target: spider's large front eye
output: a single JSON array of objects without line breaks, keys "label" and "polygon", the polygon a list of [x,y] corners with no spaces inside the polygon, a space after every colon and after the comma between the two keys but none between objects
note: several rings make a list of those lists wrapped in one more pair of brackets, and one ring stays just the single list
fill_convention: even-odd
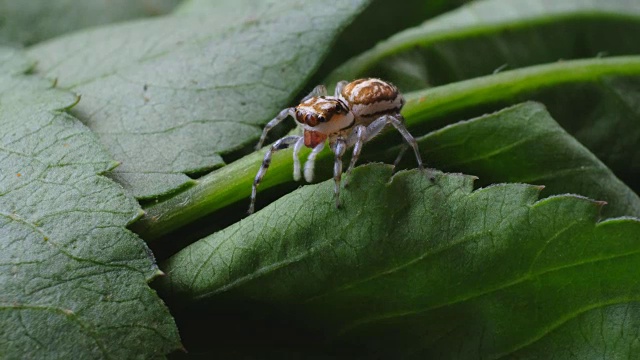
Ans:
[{"label": "spider's large front eye", "polygon": [[319,117],[318,115],[318,121],[322,123],[325,122],[326,122],[326,118],[324,116],[320,115]]},{"label": "spider's large front eye", "polygon": [[317,117],[312,114],[306,114],[305,119],[305,123],[310,126],[316,126],[317,124]]},{"label": "spider's large front eye", "polygon": [[299,123],[303,123],[304,118],[304,114],[299,110],[297,110],[296,109],[295,118]]}]

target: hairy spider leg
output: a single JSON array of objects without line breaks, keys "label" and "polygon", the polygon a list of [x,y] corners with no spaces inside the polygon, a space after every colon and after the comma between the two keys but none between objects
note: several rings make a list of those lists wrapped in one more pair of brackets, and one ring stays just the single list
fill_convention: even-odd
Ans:
[{"label": "hairy spider leg", "polygon": [[317,97],[329,95],[325,86],[326,85],[317,85],[311,92],[300,101],[301,103],[313,97]]},{"label": "hairy spider leg", "polygon": [[342,158],[346,150],[346,141],[341,137],[336,140],[336,142],[332,145],[332,149],[335,155],[334,170],[334,194],[336,201],[336,208],[340,208],[340,201],[339,197],[340,193],[340,184],[342,172]]},{"label": "hairy spider leg", "polygon": [[304,168],[304,174],[305,180],[309,183],[313,181],[314,175],[315,164],[315,160],[317,156],[324,148],[326,142],[322,142],[316,146],[311,152],[308,156]]},{"label": "hairy spider leg", "polygon": [[339,97],[340,96],[345,85],[346,85],[350,82],[344,80],[337,83],[335,88],[334,95],[335,97]]},{"label": "hairy spider leg", "polygon": [[265,125],[263,132],[258,143],[255,148],[257,151],[261,148],[266,138],[269,131],[274,127],[287,118],[288,116],[295,117],[295,107],[291,107],[282,110],[279,114]]},{"label": "hairy spider leg", "polygon": [[251,201],[249,209],[247,214],[253,214],[255,207],[255,202],[257,194],[257,187],[266,173],[267,170],[270,165],[272,154],[277,151],[285,149],[296,143],[300,138],[300,136],[286,136],[276,141],[266,153],[261,166],[254,180],[252,188]]},{"label": "hairy spider leg", "polygon": [[301,149],[304,144],[304,137],[300,136],[299,140],[294,144],[293,151],[293,176],[295,181],[299,181],[301,178],[301,166],[299,158],[299,153]]},{"label": "hairy spider leg", "polygon": [[[367,141],[377,135],[383,128],[389,124],[392,124],[395,128],[404,138],[406,142],[413,150],[418,164],[418,168],[422,171],[424,171],[424,167],[417,142],[404,125],[402,116],[398,114],[399,115],[384,115],[377,119],[367,126],[368,137]],[[429,179],[435,182],[435,178],[433,174],[429,173]]]},{"label": "hairy spider leg", "polygon": [[368,132],[366,126],[362,125],[357,125],[352,132],[347,140],[347,146],[354,146],[353,151],[351,159],[350,164],[346,172],[346,177],[344,186],[347,187],[349,183],[350,177],[351,172],[355,165],[360,155],[362,147],[364,142],[368,141]]},{"label": "hairy spider leg", "polygon": [[389,123],[393,124],[396,128],[403,136],[407,143],[403,145],[399,154],[394,163],[395,168],[410,145],[413,148],[415,153],[419,168],[423,170],[423,166],[420,154],[417,150],[417,144],[414,138],[408,131],[400,119],[390,115],[386,115],[377,119],[368,126],[360,125],[356,126],[350,136],[347,143],[348,146],[354,146],[353,153],[350,164],[346,172],[345,187],[347,187],[350,179],[350,175],[360,155],[363,144],[369,141],[379,134]]}]

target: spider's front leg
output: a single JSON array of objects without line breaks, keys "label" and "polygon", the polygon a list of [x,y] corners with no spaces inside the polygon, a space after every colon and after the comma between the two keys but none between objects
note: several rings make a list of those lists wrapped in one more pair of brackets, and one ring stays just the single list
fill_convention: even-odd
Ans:
[{"label": "spider's front leg", "polygon": [[323,141],[314,148],[308,156],[304,168],[304,176],[306,181],[310,183],[313,182],[315,165],[315,160],[317,156],[324,148],[325,142]]},{"label": "spider's front leg", "polygon": [[304,145],[304,139],[301,135],[298,140],[295,144],[293,148],[293,177],[295,181],[299,181],[301,177],[301,167],[299,157],[299,153],[301,149]]},{"label": "spider's front leg", "polygon": [[[261,148],[266,138],[269,131],[274,127],[284,120],[289,116],[295,118],[296,107],[291,107],[282,110],[279,114],[265,125],[263,132],[255,149],[258,150]],[[306,96],[300,101],[303,102],[313,97],[325,96],[328,94],[325,85],[318,85]]]},{"label": "spider's front leg", "polygon": [[269,131],[274,127],[284,120],[289,116],[296,118],[295,117],[295,107],[291,107],[282,110],[279,114],[265,125],[264,129],[259,141],[254,150],[259,150],[262,146],[266,138]]},{"label": "spider's front leg", "polygon": [[342,158],[346,150],[347,145],[345,140],[340,137],[331,146],[333,151],[335,155],[334,170],[334,194],[336,201],[336,208],[340,208],[340,201],[339,197],[340,193],[340,184],[342,172]]},{"label": "spider's front leg", "polygon": [[279,150],[285,149],[299,141],[300,136],[286,136],[276,141],[266,153],[261,166],[254,180],[252,188],[251,199],[250,206],[248,210],[248,214],[252,214],[254,211],[257,192],[257,187],[266,173],[267,170],[270,165],[271,160],[273,153]]}]

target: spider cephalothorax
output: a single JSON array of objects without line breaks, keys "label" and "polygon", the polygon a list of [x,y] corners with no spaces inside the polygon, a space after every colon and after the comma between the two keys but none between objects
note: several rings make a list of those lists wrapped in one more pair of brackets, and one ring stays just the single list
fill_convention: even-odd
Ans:
[{"label": "spider cephalothorax", "polygon": [[303,136],[305,146],[313,148],[326,140],[330,134],[335,134],[346,129],[348,129],[354,125],[355,117],[344,102],[334,97],[321,96],[319,97],[311,97],[301,102],[295,109],[295,119],[300,124],[304,131]]},{"label": "spider cephalothorax", "polygon": [[266,153],[262,165],[255,178],[253,185],[249,213],[254,211],[257,187],[264,176],[270,164],[272,154],[276,151],[287,148],[293,145],[294,179],[299,180],[301,176],[301,169],[298,154],[303,145],[313,149],[307,159],[304,169],[304,177],[310,183],[313,179],[315,159],[327,141],[335,155],[334,173],[336,206],[340,204],[339,200],[340,184],[342,172],[342,157],[348,147],[354,146],[352,158],[347,171],[348,176],[354,167],[364,143],[372,139],[389,124],[393,125],[403,136],[405,140],[413,149],[420,169],[424,169],[416,141],[404,125],[400,111],[404,103],[403,97],[394,85],[379,79],[367,78],[350,82],[342,81],[337,84],[334,96],[327,96],[327,89],[320,84],[295,107],[284,109],[266,125],[256,148],[260,148],[269,130],[289,116],[294,117],[303,131],[303,135],[286,136],[276,141]]}]

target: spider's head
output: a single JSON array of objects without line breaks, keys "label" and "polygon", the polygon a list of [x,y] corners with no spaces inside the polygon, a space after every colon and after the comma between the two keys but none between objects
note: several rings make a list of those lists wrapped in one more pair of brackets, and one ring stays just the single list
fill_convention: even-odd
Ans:
[{"label": "spider's head", "polygon": [[312,148],[325,141],[329,135],[334,134],[353,126],[355,118],[348,106],[341,100],[336,97],[330,96],[323,96],[319,97],[312,97],[302,102],[296,107],[295,118],[301,124],[304,129],[305,146]]},{"label": "spider's head", "polygon": [[354,119],[354,115],[345,103],[341,100],[332,96],[324,96],[320,97],[312,97],[299,104],[296,108],[295,117],[298,122],[303,126],[305,130],[316,131],[328,135],[352,126]]}]

